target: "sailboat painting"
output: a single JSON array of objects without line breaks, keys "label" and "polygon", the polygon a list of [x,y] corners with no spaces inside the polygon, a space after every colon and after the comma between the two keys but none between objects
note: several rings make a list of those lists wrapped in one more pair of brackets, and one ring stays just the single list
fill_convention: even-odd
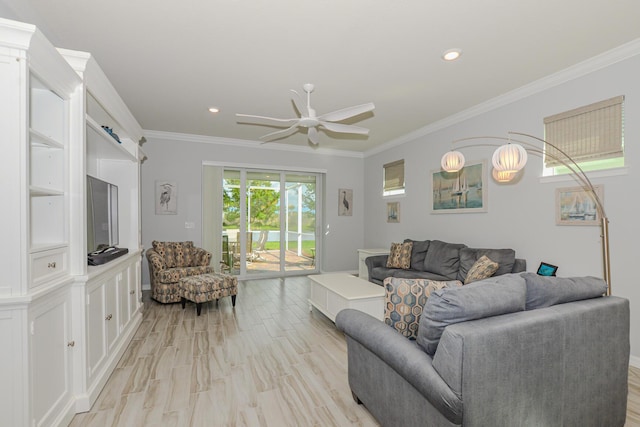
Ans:
[{"label": "sailboat painting", "polygon": [[[600,225],[600,217],[595,200],[590,192],[581,187],[571,187],[567,188],[560,188],[556,189],[556,225]],[[594,185],[595,191],[599,199],[603,201],[604,190],[602,185]]]},{"label": "sailboat painting", "polygon": [[432,208],[431,213],[458,213],[487,212],[487,172],[486,161],[480,162],[471,162],[458,172],[448,172],[441,170],[432,172]]}]

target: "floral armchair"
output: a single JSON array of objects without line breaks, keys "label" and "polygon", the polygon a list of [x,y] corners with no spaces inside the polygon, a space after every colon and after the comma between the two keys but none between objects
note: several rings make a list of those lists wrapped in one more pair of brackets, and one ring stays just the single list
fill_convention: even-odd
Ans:
[{"label": "floral armchair", "polygon": [[212,254],[206,250],[194,246],[192,241],[178,242],[166,242],[152,241],[152,248],[146,251],[146,256],[148,260],[152,298],[161,303],[181,302],[181,298],[177,292],[178,283],[181,278],[214,272],[214,268],[209,265]]}]

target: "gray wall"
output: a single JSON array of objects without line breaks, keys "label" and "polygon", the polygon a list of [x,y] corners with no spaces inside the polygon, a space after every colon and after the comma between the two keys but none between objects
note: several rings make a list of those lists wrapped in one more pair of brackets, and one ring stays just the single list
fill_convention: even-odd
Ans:
[{"label": "gray wall", "polygon": [[[613,294],[631,299],[631,324],[632,362],[640,367],[640,291],[637,282],[638,243],[640,236],[638,213],[640,209],[637,186],[640,181],[640,171],[636,166],[640,161],[640,87],[637,77],[640,73],[640,56],[636,56],[556,85],[539,83],[540,91],[527,88],[527,96],[513,96],[513,102],[446,126],[433,126],[433,130],[386,151],[368,154],[365,160],[365,177],[380,177],[382,164],[400,158],[405,158],[406,180],[406,197],[387,199],[382,198],[379,180],[365,179],[365,247],[384,247],[408,237],[416,239],[436,239],[463,243],[475,247],[514,247],[518,256],[527,259],[529,271],[535,271],[541,260],[560,266],[558,274],[564,276],[602,275],[600,228],[585,226],[556,226],[555,221],[555,189],[561,187],[572,187],[578,185],[569,178],[563,179],[541,180],[542,160],[531,155],[520,181],[514,184],[498,184],[489,179],[488,198],[489,213],[457,214],[431,214],[431,172],[439,169],[441,156],[452,147],[451,141],[465,137],[489,135],[506,136],[507,131],[518,131],[543,137],[543,117],[618,95],[625,95],[625,152],[627,169],[613,173],[594,175],[593,183],[604,185],[604,202],[610,222],[611,265]],[[389,199],[401,201],[401,224],[387,224],[385,220],[386,203]],[[468,160],[490,160],[494,147],[475,147],[462,150]],[[584,66],[573,71],[584,71]]]},{"label": "gray wall", "polygon": [[[142,147],[149,157],[142,165],[141,179],[142,193],[142,240],[145,248],[151,247],[152,240],[180,241],[193,240],[196,245],[202,245],[202,205],[201,201],[202,163],[207,162],[253,165],[269,168],[294,168],[320,170],[326,171],[323,187],[325,199],[323,233],[324,237],[322,254],[317,258],[322,271],[334,271],[357,270],[357,249],[362,247],[364,240],[363,234],[364,204],[363,194],[364,186],[363,157],[361,153],[345,153],[339,155],[321,150],[288,151],[270,148],[268,144],[231,143],[219,139],[147,132],[147,141]],[[176,181],[178,186],[178,215],[155,215],[154,188],[155,179]],[[341,187],[353,189],[354,197],[353,216],[338,216],[338,191]],[[143,270],[143,285],[148,287],[149,279],[146,261]],[[195,227],[191,229],[185,229],[185,222],[193,222]]]}]

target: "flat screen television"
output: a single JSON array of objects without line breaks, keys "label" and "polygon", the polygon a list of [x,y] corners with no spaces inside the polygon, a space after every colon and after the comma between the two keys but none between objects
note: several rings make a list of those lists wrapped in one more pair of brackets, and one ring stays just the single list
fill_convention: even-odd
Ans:
[{"label": "flat screen television", "polygon": [[115,185],[91,176],[87,174],[87,254],[111,246],[115,246],[119,243],[118,238],[118,187]]}]

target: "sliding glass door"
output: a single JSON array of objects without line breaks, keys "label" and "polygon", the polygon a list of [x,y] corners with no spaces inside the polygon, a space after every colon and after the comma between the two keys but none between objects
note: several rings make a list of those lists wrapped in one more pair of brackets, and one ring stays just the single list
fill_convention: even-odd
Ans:
[{"label": "sliding glass door", "polygon": [[318,271],[316,259],[319,239],[317,199],[316,195],[320,182],[318,174],[239,168],[224,168],[222,175],[222,241],[220,258],[223,266],[233,274],[266,277],[287,274],[313,273]]}]

